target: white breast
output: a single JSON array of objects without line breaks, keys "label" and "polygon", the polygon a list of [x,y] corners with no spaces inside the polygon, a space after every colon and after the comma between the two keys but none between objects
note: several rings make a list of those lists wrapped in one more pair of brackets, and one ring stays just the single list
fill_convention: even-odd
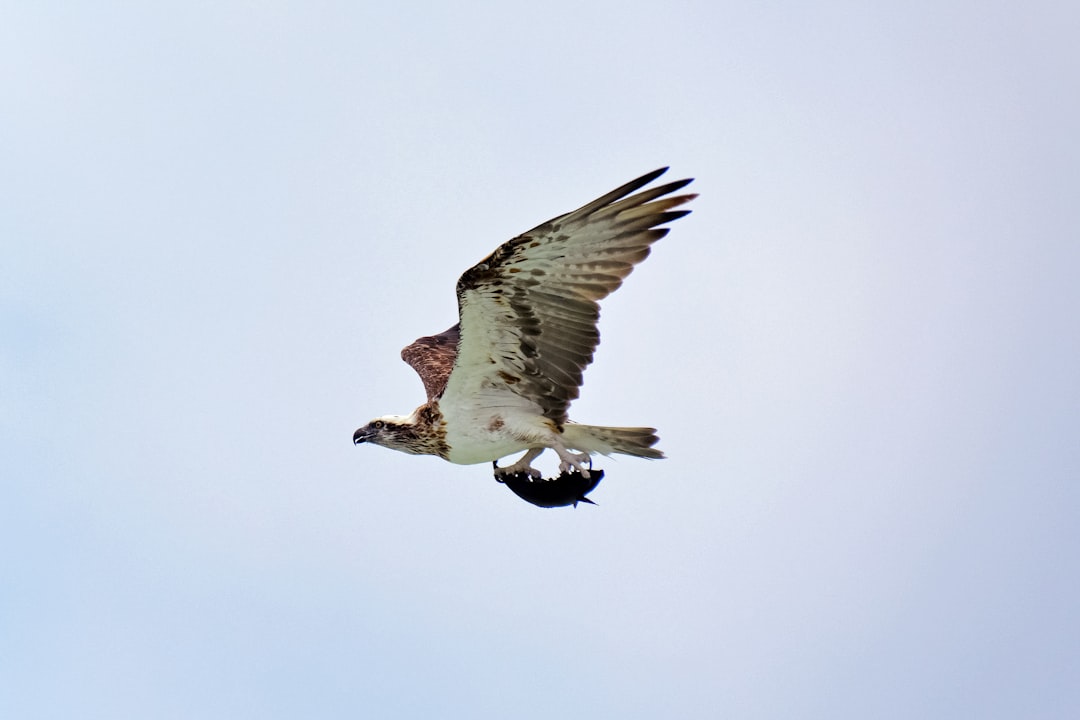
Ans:
[{"label": "white breast", "polygon": [[446,438],[449,449],[448,461],[459,464],[472,464],[493,461],[535,447],[551,447],[558,435],[551,421],[541,415],[540,408],[533,403],[512,393],[492,391],[488,394],[474,397],[467,407],[439,405],[446,425]]}]

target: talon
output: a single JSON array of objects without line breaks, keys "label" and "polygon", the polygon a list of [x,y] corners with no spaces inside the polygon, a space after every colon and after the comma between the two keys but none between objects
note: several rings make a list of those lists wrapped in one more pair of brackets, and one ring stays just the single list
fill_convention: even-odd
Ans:
[{"label": "talon", "polygon": [[537,457],[542,453],[543,449],[531,449],[522,457],[517,461],[502,468],[498,468],[497,461],[493,461],[494,470],[496,477],[522,474],[526,474],[533,478],[538,479],[541,477],[541,473],[538,469],[531,467],[531,461]]},{"label": "talon", "polygon": [[[589,453],[575,453],[565,450],[558,450],[557,452],[561,461],[559,466],[561,474],[569,474],[573,471],[580,473],[583,478],[589,478],[592,465]],[[587,461],[589,464],[587,469],[583,463]]]}]

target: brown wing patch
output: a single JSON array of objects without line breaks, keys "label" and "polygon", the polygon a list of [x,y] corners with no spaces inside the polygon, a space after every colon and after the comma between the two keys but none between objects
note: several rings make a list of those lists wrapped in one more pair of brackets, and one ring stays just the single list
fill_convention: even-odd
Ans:
[{"label": "brown wing patch", "polygon": [[460,325],[456,324],[438,335],[421,337],[401,351],[401,358],[415,370],[423,382],[429,402],[440,397],[443,393],[457,357],[457,349],[460,338]]}]

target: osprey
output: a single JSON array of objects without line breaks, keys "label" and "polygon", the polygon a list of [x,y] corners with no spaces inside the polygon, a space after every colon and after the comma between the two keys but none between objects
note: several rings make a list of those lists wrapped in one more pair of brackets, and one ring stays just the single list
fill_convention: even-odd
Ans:
[{"label": "osprey", "polygon": [[[651,244],[668,234],[664,225],[690,213],[686,210],[672,210],[697,196],[693,194],[671,195],[692,182],[689,178],[641,190],[668,170],[662,168],[629,182],[577,210],[551,220],[507,242],[461,276],[456,287],[460,322],[440,334],[420,338],[403,350],[401,356],[421,377],[428,401],[406,416],[390,415],[377,418],[354,432],[354,444],[372,443],[411,454],[432,454],[457,464],[494,462],[496,477],[541,475],[530,463],[549,447],[558,455],[561,474],[589,477],[590,454],[622,454],[653,459],[662,458],[655,429],[643,427],[605,427],[573,423],[568,416],[569,403],[578,397],[584,369],[591,363],[598,340],[599,301],[618,288],[634,266],[648,256]],[[525,450],[518,461],[499,469],[497,459]]]}]

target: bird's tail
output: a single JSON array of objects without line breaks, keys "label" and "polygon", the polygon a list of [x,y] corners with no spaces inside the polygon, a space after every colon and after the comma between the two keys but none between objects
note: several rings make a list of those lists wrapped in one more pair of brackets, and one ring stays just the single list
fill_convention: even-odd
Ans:
[{"label": "bird's tail", "polygon": [[655,428],[635,427],[609,427],[586,425],[568,422],[563,429],[563,436],[567,446],[576,450],[607,455],[617,453],[652,459],[664,459],[664,455],[660,450],[652,448],[659,440]]}]

